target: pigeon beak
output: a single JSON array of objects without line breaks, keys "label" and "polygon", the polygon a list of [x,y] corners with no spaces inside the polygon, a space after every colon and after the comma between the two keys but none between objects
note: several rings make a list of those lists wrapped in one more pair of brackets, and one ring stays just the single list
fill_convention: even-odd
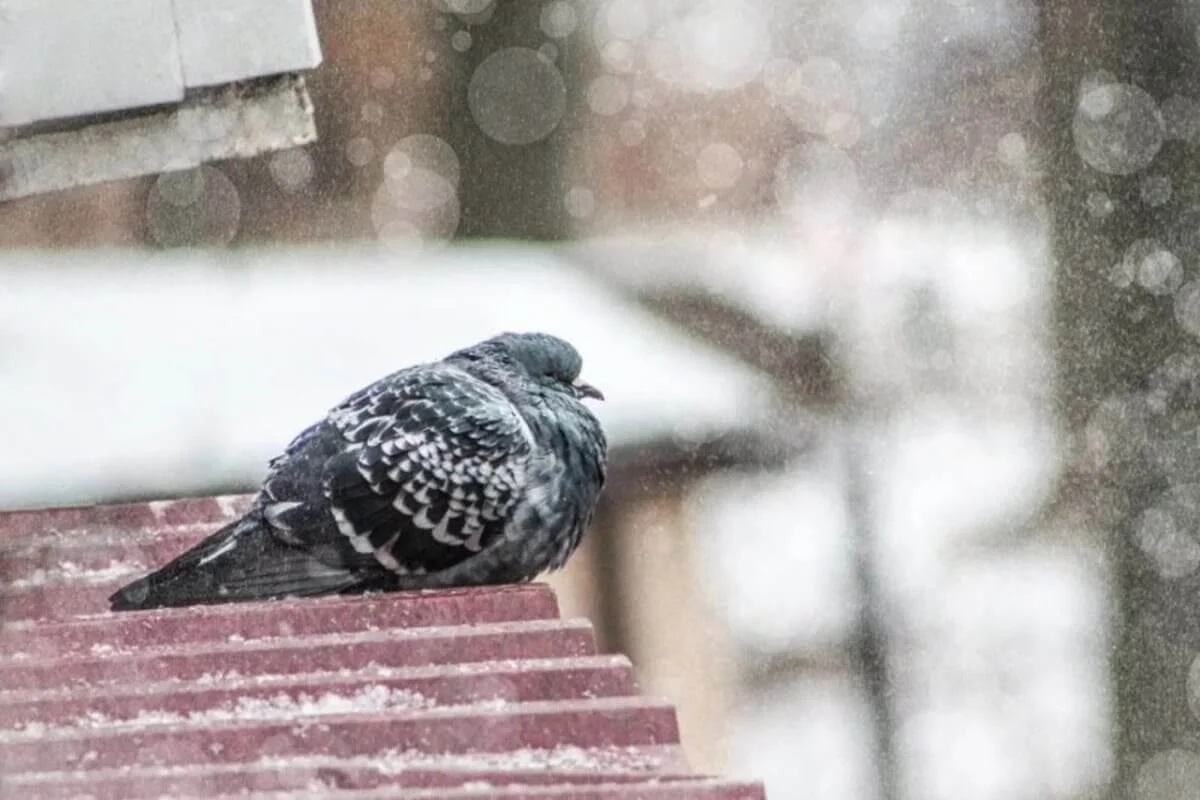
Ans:
[{"label": "pigeon beak", "polygon": [[573,384],[577,397],[582,398],[591,398],[603,401],[605,398],[601,391],[590,385],[581,381],[577,381]]}]

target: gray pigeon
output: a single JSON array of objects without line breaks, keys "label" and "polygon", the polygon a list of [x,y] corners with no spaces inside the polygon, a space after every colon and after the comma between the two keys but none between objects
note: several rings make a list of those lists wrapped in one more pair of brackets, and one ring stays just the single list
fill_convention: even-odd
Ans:
[{"label": "gray pigeon", "polygon": [[579,380],[583,360],[575,348],[561,339],[542,333],[504,333],[434,362],[403,369],[355,393],[302,433],[274,460],[249,512],[158,570],[126,586],[109,598],[114,611],[302,596],[522,582],[563,565],[581,541],[605,481],[606,439],[598,420],[580,401],[584,398],[604,399],[600,392]]}]

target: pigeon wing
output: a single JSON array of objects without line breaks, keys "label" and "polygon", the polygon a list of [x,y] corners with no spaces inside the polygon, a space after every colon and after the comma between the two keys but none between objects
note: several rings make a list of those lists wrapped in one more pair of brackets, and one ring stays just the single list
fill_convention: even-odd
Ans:
[{"label": "pigeon wing", "polygon": [[531,434],[523,418],[500,391],[455,368],[432,366],[395,376],[353,396],[331,413],[329,419],[351,446],[325,463],[323,486],[329,509],[341,533],[357,553],[372,556],[384,568],[399,575],[416,575],[443,570],[481,551],[502,536],[509,517],[524,488],[526,468],[533,450]]}]

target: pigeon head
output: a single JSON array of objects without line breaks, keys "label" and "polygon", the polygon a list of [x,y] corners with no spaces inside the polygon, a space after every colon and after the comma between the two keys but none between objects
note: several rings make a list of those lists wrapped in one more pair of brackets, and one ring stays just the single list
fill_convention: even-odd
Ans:
[{"label": "pigeon head", "polygon": [[580,380],[582,358],[574,346],[562,339],[545,333],[503,333],[476,345],[453,354],[450,358],[469,362],[501,364],[544,388],[566,394],[577,399],[588,398],[603,400],[603,395],[599,390]]}]

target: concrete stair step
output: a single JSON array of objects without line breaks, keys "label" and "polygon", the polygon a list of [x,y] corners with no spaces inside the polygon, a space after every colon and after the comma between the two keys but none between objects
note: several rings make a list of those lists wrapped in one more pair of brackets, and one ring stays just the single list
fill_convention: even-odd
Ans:
[{"label": "concrete stair step", "polygon": [[0,685],[6,692],[89,686],[134,685],[167,680],[202,681],[222,677],[261,675],[292,675],[379,666],[402,667],[515,659],[572,657],[596,654],[595,632],[586,620],[532,620],[467,626],[430,627],[243,640],[130,648],[119,643],[102,655],[49,658],[24,657],[19,651],[0,657]]},{"label": "concrete stair step", "polygon": [[498,787],[510,785],[530,786],[564,784],[614,784],[644,782],[649,775],[663,781],[691,777],[680,745],[658,745],[620,748],[582,748],[567,746],[546,750],[525,749],[499,754],[445,754],[433,757],[424,754],[389,752],[378,756],[341,758],[326,756],[268,757],[251,763],[216,763],[161,767],[130,767],[81,771],[28,773],[0,778],[0,787],[13,796],[30,796],[45,800],[64,800],[86,795],[96,800],[137,800],[170,796],[207,796],[248,792],[310,791],[315,787],[344,790],[390,787],[412,789],[486,784]]},{"label": "concrete stair step", "polygon": [[[485,783],[464,786],[456,789],[439,788],[422,790],[405,790],[402,796],[407,800],[481,800],[486,797],[501,800],[538,800],[553,798],[557,800],[615,800],[619,798],[637,798],[641,800],[761,800],[765,797],[761,784],[704,777],[692,777],[679,780],[664,781],[653,779],[633,783],[597,784],[582,786],[490,786]],[[340,800],[377,800],[399,797],[393,789],[268,793],[255,796],[261,800],[314,800],[319,797]]]},{"label": "concrete stair step", "polygon": [[[556,596],[544,583],[482,589],[463,589],[432,592],[400,592],[359,597],[333,597],[191,607],[187,609],[165,609],[115,614],[105,611],[61,621],[13,620],[0,625],[0,639],[4,654],[24,653],[30,656],[59,656],[91,653],[97,648],[139,648],[159,645],[225,641],[232,637],[247,639],[366,631],[378,629],[412,628],[559,618]],[[12,610],[0,607],[0,613]]]},{"label": "concrete stair step", "polygon": [[16,773],[218,762],[252,762],[265,756],[288,757],[300,755],[368,756],[413,749],[429,754],[454,753],[503,753],[527,748],[548,749],[565,745],[584,748],[645,746],[678,743],[679,735],[673,706],[635,696],[584,700],[552,701],[329,715],[299,716],[286,720],[225,721],[194,720],[150,722],[134,727],[71,728],[0,733],[0,762],[9,776]]},{"label": "concrete stair step", "polygon": [[345,670],[335,673],[251,677],[199,685],[174,680],[151,684],[119,685],[97,690],[88,686],[67,691],[7,692],[0,696],[0,731],[33,728],[96,727],[100,721],[116,726],[149,718],[174,719],[227,717],[233,719],[290,718],[303,707],[328,709],[330,713],[346,709],[379,710],[401,706],[424,707],[597,698],[634,695],[635,687],[630,661],[620,656],[590,656],[586,657],[514,661],[392,669]]}]

